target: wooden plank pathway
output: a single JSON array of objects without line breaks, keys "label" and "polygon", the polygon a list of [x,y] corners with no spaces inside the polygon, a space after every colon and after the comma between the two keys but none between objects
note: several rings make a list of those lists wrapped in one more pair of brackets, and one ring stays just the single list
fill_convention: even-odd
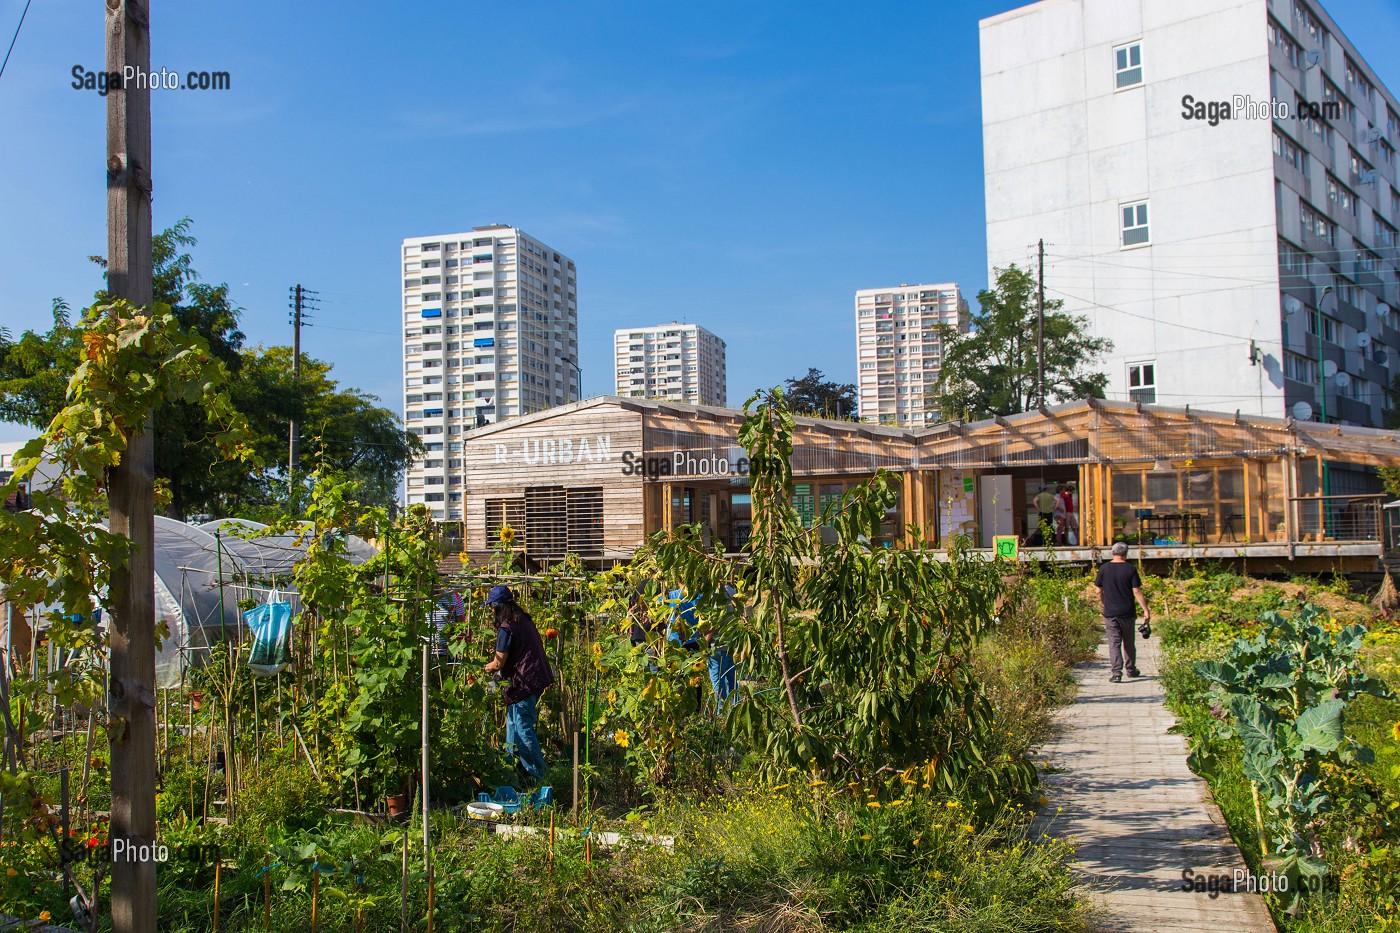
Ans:
[{"label": "wooden plank pathway", "polygon": [[[1099,656],[1076,671],[1080,686],[1076,702],[1059,713],[1059,737],[1042,751],[1051,768],[1044,791],[1049,800],[1041,818],[1040,829],[1077,845],[1077,870],[1084,893],[1097,907],[1095,930],[1141,933],[1272,933],[1275,929],[1262,898],[1256,893],[1230,891],[1230,880],[1246,866],[1203,779],[1187,769],[1185,739],[1166,732],[1175,719],[1166,709],[1159,671],[1158,638],[1138,639],[1140,678],[1110,684],[1106,645],[1100,645]],[[1215,895],[1185,888],[1183,870],[1224,880],[1224,891]]]}]

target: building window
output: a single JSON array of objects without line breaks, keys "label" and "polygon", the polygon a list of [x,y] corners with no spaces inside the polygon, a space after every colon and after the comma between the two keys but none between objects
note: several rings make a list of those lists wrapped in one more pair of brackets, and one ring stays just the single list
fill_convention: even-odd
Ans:
[{"label": "building window", "polygon": [[1267,26],[1269,43],[1278,47],[1288,62],[1296,68],[1298,64],[1299,55],[1298,47],[1285,30],[1270,18]]},{"label": "building window", "polygon": [[1328,201],[1332,202],[1338,211],[1355,217],[1357,212],[1355,195],[1329,174],[1326,179]]},{"label": "building window", "polygon": [[1307,154],[1292,140],[1275,129],[1273,139],[1273,149],[1275,156],[1303,173],[1307,173]]},{"label": "building window", "polygon": [[1142,84],[1143,78],[1141,59],[1141,46],[1140,41],[1119,46],[1114,49],[1115,69],[1115,89],[1122,89]]},{"label": "building window", "polygon": [[1149,404],[1156,403],[1155,362],[1129,363],[1128,370],[1129,395],[1130,401]]},{"label": "building window", "polygon": [[1317,361],[1288,351],[1284,356],[1285,377],[1309,385],[1317,385]]},{"label": "building window", "polygon": [[1305,236],[1324,241],[1332,246],[1336,244],[1336,226],[1314,210],[1305,203],[1300,203],[1300,220],[1302,229]]},{"label": "building window", "polygon": [[1313,310],[1307,317],[1307,333],[1317,335],[1320,327],[1323,340],[1335,344],[1339,343],[1338,336],[1339,322],[1335,319],[1319,312]]},{"label": "building window", "polygon": [[1324,48],[1328,34],[1311,10],[1305,5],[1295,0],[1293,7],[1293,15],[1300,28],[1300,33],[1306,33],[1315,48],[1320,50]]},{"label": "building window", "polygon": [[1122,205],[1120,209],[1122,221],[1122,244],[1123,248],[1147,244],[1150,242],[1148,220],[1148,204],[1146,200]]}]

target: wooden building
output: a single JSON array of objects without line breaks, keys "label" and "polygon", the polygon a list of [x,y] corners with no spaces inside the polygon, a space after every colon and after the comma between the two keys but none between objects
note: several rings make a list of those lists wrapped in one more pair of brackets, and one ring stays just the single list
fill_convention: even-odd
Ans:
[{"label": "wooden building", "polygon": [[[1372,466],[1400,466],[1400,434],[1391,431],[1091,400],[975,423],[947,423],[916,431],[853,422],[798,417],[794,437],[795,506],[813,524],[827,505],[883,468],[902,477],[900,500],[882,530],[882,542],[894,546],[918,525],[927,539],[944,543],[966,534],[977,547],[989,548],[998,534],[1035,542],[1038,517],[1033,498],[1043,488],[1069,490],[1075,506],[1076,540],[1055,550],[1056,559],[1096,560],[1115,539],[1133,541],[1147,559],[1194,557],[1284,561],[1346,559],[1350,565],[1374,564],[1383,552],[1382,496]],[[601,397],[474,430],[463,441],[464,550],[479,556],[495,547],[502,524],[517,529],[517,546],[533,559],[553,560],[571,552],[600,563],[626,559],[650,532],[699,521],[707,535],[736,551],[747,539],[750,518],[745,452],[737,443],[742,411],[680,403]],[[1043,557],[1022,547],[1023,559]]]}]

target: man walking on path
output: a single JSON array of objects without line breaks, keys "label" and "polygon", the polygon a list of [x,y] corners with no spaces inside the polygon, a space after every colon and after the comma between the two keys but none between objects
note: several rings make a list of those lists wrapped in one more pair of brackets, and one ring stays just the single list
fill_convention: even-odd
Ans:
[{"label": "man walking on path", "polygon": [[1117,542],[1112,547],[1112,559],[1099,567],[1095,582],[1103,606],[1103,619],[1108,640],[1112,683],[1121,683],[1125,658],[1128,677],[1139,677],[1140,673],[1136,666],[1135,623],[1137,606],[1141,605],[1144,615],[1144,629],[1150,623],[1151,615],[1142,587],[1142,582],[1135,566],[1126,560],[1128,548],[1125,542]]}]

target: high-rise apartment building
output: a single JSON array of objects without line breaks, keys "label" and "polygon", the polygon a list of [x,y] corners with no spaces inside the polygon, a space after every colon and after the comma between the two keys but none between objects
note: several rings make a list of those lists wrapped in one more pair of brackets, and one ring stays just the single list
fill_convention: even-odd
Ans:
[{"label": "high-rise apartment building", "polygon": [[462,435],[472,428],[579,400],[576,271],[572,260],[515,228],[493,224],[464,233],[404,239],[401,253],[405,424],[423,440],[427,454],[408,469],[406,480],[407,503],[425,503],[439,519],[453,520],[463,518]]},{"label": "high-rise apartment building", "polygon": [[727,397],[726,343],[718,337],[698,324],[673,323],[651,327],[617,329],[615,333],[615,391],[618,396],[673,400],[705,405],[725,406]]},{"label": "high-rise apartment building", "polygon": [[1147,0],[1044,0],[980,22],[988,266],[1032,263],[1037,240],[1046,241],[1046,291],[1114,344],[1105,362],[1109,398],[1368,425],[1378,424],[1400,351],[1398,263],[1400,104],[1322,7],[1312,0],[1245,0],[1221,4]]},{"label": "high-rise apartment building", "polygon": [[[965,333],[969,325],[968,304],[955,283],[927,285],[905,285],[856,291],[855,302],[857,338],[859,414],[862,421],[904,427],[920,427],[938,422],[939,414],[928,402],[928,394],[937,379],[942,364],[942,344],[938,326],[950,325]],[[832,412],[836,416],[851,415]]]}]

